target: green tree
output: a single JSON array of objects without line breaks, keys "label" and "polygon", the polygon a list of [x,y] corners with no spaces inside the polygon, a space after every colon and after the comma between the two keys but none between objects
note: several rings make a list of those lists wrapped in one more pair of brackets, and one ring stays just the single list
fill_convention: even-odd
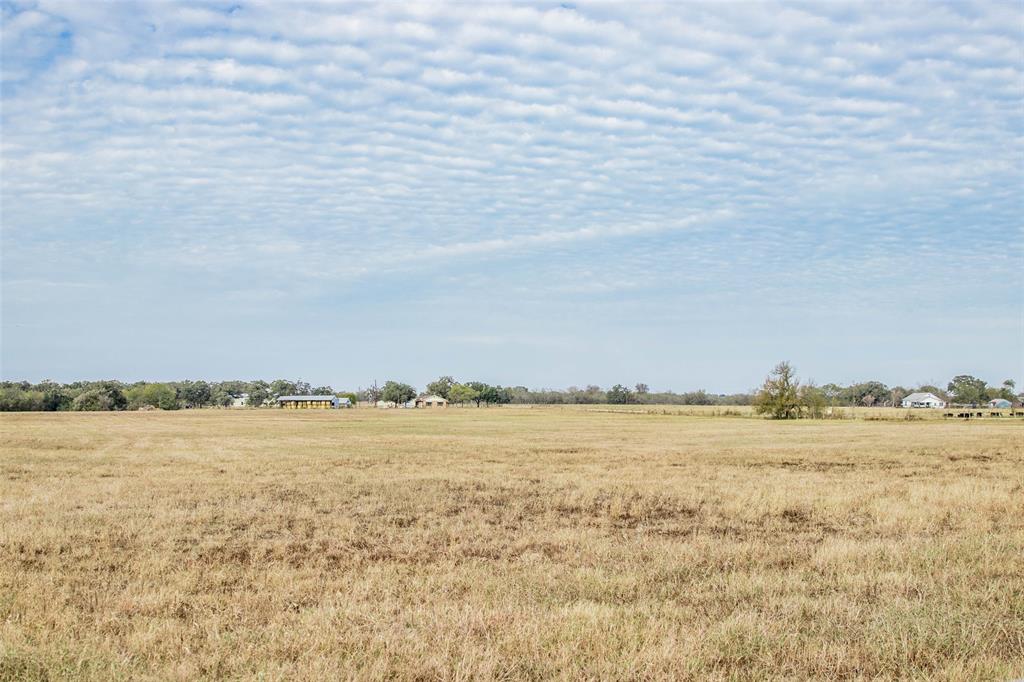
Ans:
[{"label": "green tree", "polygon": [[178,395],[185,407],[192,408],[198,408],[210,403],[212,392],[210,385],[207,382],[201,381],[190,381],[182,382],[179,387],[179,395]]},{"label": "green tree", "polygon": [[[174,387],[167,384],[149,384],[144,391],[144,398],[148,404],[163,410],[174,410],[179,408],[179,404],[177,392]],[[193,400],[197,400],[203,395],[202,391],[192,393]],[[193,402],[193,408],[203,403]]]},{"label": "green tree", "polygon": [[426,387],[426,393],[437,395],[451,401],[450,392],[455,382],[452,376],[440,376],[436,381],[429,383]]},{"label": "green tree", "polygon": [[127,406],[127,401],[119,385],[115,382],[97,382],[77,395],[71,403],[71,409],[77,411],[98,411],[121,410]]},{"label": "green tree", "polygon": [[758,414],[766,414],[775,419],[794,419],[800,417],[802,409],[799,380],[795,377],[795,371],[789,362],[780,362],[766,379],[755,399],[755,408]]},{"label": "green tree", "polygon": [[843,402],[843,393],[845,389],[844,387],[834,383],[827,383],[820,387],[820,389],[828,402],[831,404],[835,404]]},{"label": "green tree", "polygon": [[397,405],[401,405],[411,400],[416,397],[416,391],[414,387],[407,384],[394,381],[387,381],[384,386],[381,395],[383,400],[389,402],[393,402]]},{"label": "green tree", "polygon": [[484,402],[486,402],[491,393],[491,386],[483,382],[475,382],[468,382],[466,385],[476,392],[476,396],[472,399],[478,407]]},{"label": "green tree", "polygon": [[178,392],[173,385],[161,383],[140,383],[127,388],[124,393],[128,402],[127,409],[137,409],[143,407],[152,407],[167,410],[179,409]]},{"label": "green tree", "polygon": [[294,382],[282,379],[278,379],[270,382],[269,387],[269,391],[274,397],[278,397],[288,395],[296,395],[296,388]]},{"label": "green tree", "polygon": [[[232,405],[234,397],[237,393],[233,393],[223,384],[219,384],[211,387],[211,393],[210,404],[219,407],[227,407]],[[244,392],[244,390],[239,390],[238,394]]]},{"label": "green tree", "polygon": [[632,395],[629,389],[620,384],[616,384],[607,391],[607,402],[610,404],[626,404],[631,402]]},{"label": "green tree", "polygon": [[889,401],[891,405],[896,407],[900,406],[903,399],[912,392],[908,389],[901,386],[895,386],[890,389],[890,396]]},{"label": "green tree", "polygon": [[841,399],[847,404],[853,406],[863,406],[884,405],[890,398],[890,390],[885,384],[877,381],[869,381],[851,385],[841,392]]},{"label": "green tree", "polygon": [[1013,379],[1005,379],[1000,388],[998,397],[1003,398],[1012,402],[1016,400],[1015,386],[1016,385]]},{"label": "green tree", "polygon": [[703,389],[699,389],[699,390],[682,394],[678,396],[678,400],[681,404],[690,405],[711,405],[715,403],[715,400]]},{"label": "green tree", "polygon": [[245,404],[250,407],[263,407],[267,401],[271,397],[270,386],[264,381],[254,381],[249,384],[247,392],[248,396]]},{"label": "green tree", "polygon": [[970,375],[958,375],[951,380],[947,388],[954,402],[963,404],[976,405],[986,401],[987,397],[986,384],[983,380],[978,379]]},{"label": "green tree", "polygon": [[464,404],[470,402],[475,401],[479,395],[478,391],[469,385],[458,383],[454,383],[450,389],[448,399],[451,403]]},{"label": "green tree", "polygon": [[810,417],[816,419],[820,419],[824,417],[829,401],[824,391],[812,383],[809,383],[800,387],[799,393],[801,408]]}]

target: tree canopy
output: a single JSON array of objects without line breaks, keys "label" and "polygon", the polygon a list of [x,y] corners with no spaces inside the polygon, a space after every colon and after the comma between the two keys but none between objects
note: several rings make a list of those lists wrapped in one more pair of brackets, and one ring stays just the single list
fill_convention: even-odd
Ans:
[{"label": "tree canopy", "polygon": [[803,407],[800,390],[800,382],[796,377],[794,368],[786,361],[778,363],[765,381],[755,400],[756,411],[760,414],[766,414],[775,419],[794,419],[800,417]]},{"label": "tree canopy", "polygon": [[429,383],[426,387],[426,393],[437,395],[451,401],[450,392],[455,382],[451,376],[441,376],[436,381]]},{"label": "tree canopy", "polygon": [[387,381],[382,390],[381,399],[388,402],[392,402],[399,405],[406,403],[416,397],[416,391],[414,387],[408,384],[392,381]]},{"label": "tree canopy", "polygon": [[985,382],[970,375],[958,375],[951,380],[947,388],[954,402],[964,404],[976,405],[985,402],[988,398]]}]

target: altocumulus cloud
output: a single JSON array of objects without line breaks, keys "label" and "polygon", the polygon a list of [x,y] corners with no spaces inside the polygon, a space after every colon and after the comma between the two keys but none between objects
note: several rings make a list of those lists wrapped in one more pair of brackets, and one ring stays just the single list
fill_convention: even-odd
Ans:
[{"label": "altocumulus cloud", "polygon": [[[619,381],[618,372],[660,372],[667,383],[725,377],[723,388],[737,388],[768,359],[789,355],[795,340],[777,329],[801,326],[817,347],[839,348],[837,356],[800,349],[812,367],[848,379],[877,367],[896,382],[940,378],[960,360],[994,372],[1021,373],[1021,172],[1022,12],[1019,4],[857,3],[488,4],[94,3],[40,2],[3,5],[3,184],[4,375],[315,372],[319,367],[275,355],[236,353],[209,336],[189,361],[179,350],[202,329],[278,343],[297,328],[331,335],[358,329],[371,341],[367,375],[395,362],[389,340],[423,334],[439,340],[408,361],[408,372],[487,371],[495,339],[509,339],[507,380]],[[664,339],[684,337],[714,365],[738,335],[763,348],[729,375],[683,366]],[[944,339],[905,365],[853,351],[877,344],[911,345],[921,336]],[[546,338],[561,359],[532,373],[528,359]],[[995,354],[971,357],[968,343],[984,337],[1004,339]],[[324,380],[349,381],[355,366],[338,359]],[[647,348],[652,359],[630,361],[622,346]],[[486,337],[478,358],[465,347]]]}]

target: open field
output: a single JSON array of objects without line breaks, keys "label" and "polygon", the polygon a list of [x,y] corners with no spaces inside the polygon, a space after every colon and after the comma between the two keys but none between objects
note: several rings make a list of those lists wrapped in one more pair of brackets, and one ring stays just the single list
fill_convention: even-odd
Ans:
[{"label": "open field", "polygon": [[4,414],[0,427],[0,679],[468,679],[772,679],[1007,679],[1024,676],[1024,421],[772,421],[565,409],[453,409],[444,411],[218,411]]}]

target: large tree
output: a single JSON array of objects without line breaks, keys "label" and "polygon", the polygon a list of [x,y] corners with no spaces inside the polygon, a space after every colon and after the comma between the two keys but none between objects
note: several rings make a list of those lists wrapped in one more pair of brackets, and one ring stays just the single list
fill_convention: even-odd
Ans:
[{"label": "large tree", "polygon": [[451,400],[450,392],[455,382],[452,376],[440,376],[436,381],[427,384],[426,389],[426,393],[437,395],[447,400]]},{"label": "large tree", "polygon": [[381,396],[382,400],[389,402],[393,402],[397,405],[403,404],[411,400],[416,397],[416,391],[414,387],[407,384],[394,381],[387,381],[382,389]]},{"label": "large tree", "polygon": [[616,384],[607,391],[607,402],[610,404],[626,404],[632,401],[632,394],[628,388],[620,384]]},{"label": "large tree", "polygon": [[475,401],[479,395],[478,391],[469,385],[456,383],[451,386],[448,398],[447,399],[453,403],[463,404],[469,402]]},{"label": "large tree", "polygon": [[295,382],[283,379],[277,379],[269,383],[269,392],[275,397],[291,395],[300,395]]},{"label": "large tree", "polygon": [[884,383],[876,381],[869,381],[851,385],[843,390],[841,394],[843,401],[852,406],[868,406],[885,404],[891,399],[890,390]]},{"label": "large tree", "polygon": [[1015,391],[1015,382],[1011,379],[1006,379],[998,390],[999,391],[998,396],[1012,402],[1016,400],[1017,398]]},{"label": "large tree", "polygon": [[987,399],[986,383],[982,380],[969,375],[958,375],[951,380],[947,388],[954,402],[962,404],[977,405],[986,401]]},{"label": "large tree", "polygon": [[794,368],[787,362],[780,362],[766,379],[755,399],[755,408],[758,414],[766,414],[775,419],[794,419],[801,416],[802,406],[800,391],[800,381],[796,378]]},{"label": "large tree", "polygon": [[465,385],[475,391],[477,395],[472,400],[479,407],[481,403],[486,402],[492,388],[491,386],[483,382],[469,382]]},{"label": "large tree", "polygon": [[209,403],[213,394],[210,386],[206,381],[199,381],[190,381],[182,382],[179,387],[178,396],[187,408],[197,408]]},{"label": "large tree", "polygon": [[71,410],[83,411],[124,410],[128,404],[119,383],[111,381],[90,383],[87,388],[76,396],[71,404]]}]

